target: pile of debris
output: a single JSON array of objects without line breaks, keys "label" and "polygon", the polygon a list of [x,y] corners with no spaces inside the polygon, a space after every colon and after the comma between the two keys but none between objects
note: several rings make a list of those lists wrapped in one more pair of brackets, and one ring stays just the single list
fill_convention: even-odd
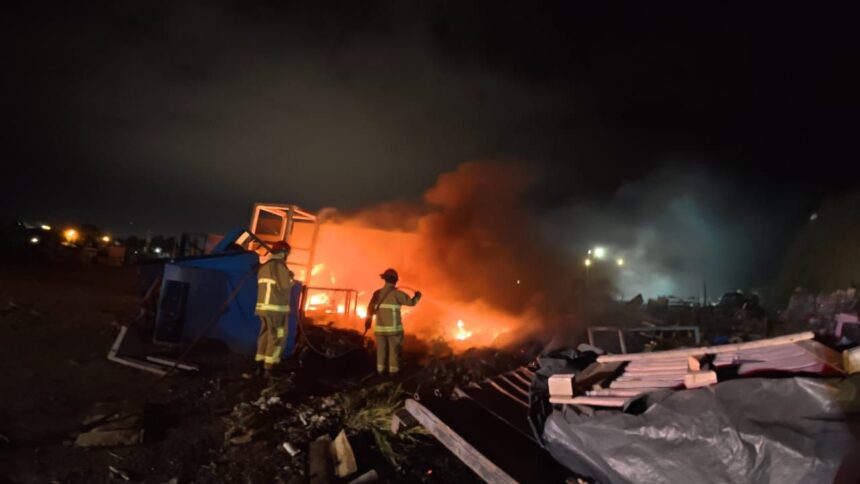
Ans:
[{"label": "pile of debris", "polygon": [[539,357],[534,366],[520,368],[456,388],[452,395],[425,396],[405,401],[405,408],[426,429],[484,480],[495,482],[828,482],[848,476],[848,483],[860,476],[860,460],[860,411],[860,347],[838,352],[814,339],[814,333],[809,332],[743,343],[642,353],[609,355],[589,344]]},{"label": "pile of debris", "polygon": [[634,354],[605,355],[577,352],[564,364],[540,373],[532,389],[536,404],[545,398],[543,418],[532,418],[547,450],[571,471],[604,482],[762,482],[832,482],[837,473],[844,472],[848,456],[860,448],[858,429],[860,375],[855,375],[860,348],[839,353],[814,340],[811,332],[745,343]]},{"label": "pile of debris", "polygon": [[[860,294],[857,289],[853,287],[837,290],[831,293],[816,294],[798,286],[791,296],[787,307],[781,314],[781,320],[787,323],[806,326],[820,334],[831,334],[840,339],[844,336],[843,332],[846,324],[860,325],[857,320],[860,309]],[[854,331],[859,330],[860,326],[854,326]]]}]

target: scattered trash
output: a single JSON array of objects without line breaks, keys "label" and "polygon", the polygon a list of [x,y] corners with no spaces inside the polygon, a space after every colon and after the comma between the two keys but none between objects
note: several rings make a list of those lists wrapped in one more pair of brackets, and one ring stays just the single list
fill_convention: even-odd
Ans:
[{"label": "scattered trash", "polygon": [[107,454],[119,460],[124,461],[125,459],[125,458],[114,452],[110,451]]},{"label": "scattered trash", "polygon": [[368,484],[376,482],[379,480],[379,476],[376,470],[372,469],[373,470],[368,471],[360,476],[348,482],[348,484]]},{"label": "scattered trash", "polygon": [[128,357],[119,356],[120,348],[128,330],[128,326],[122,326],[117,337],[109,351],[107,358],[111,361],[127,366],[152,373],[159,375],[163,375],[167,374],[167,370],[160,366],[154,364]]},{"label": "scattered trash", "polygon": [[301,451],[290,443],[288,442],[284,442],[281,447],[287,452],[288,452],[290,456],[294,457],[300,453]]},{"label": "scattered trash", "polygon": [[130,475],[127,471],[108,465],[109,475],[110,479],[120,479],[124,481],[130,481],[131,479]]},{"label": "scattered trash", "polygon": [[354,454],[351,446],[345,432],[342,430],[331,443],[330,450],[334,464],[334,469],[335,475],[339,478],[344,478],[358,471],[358,469]]},{"label": "scattered trash", "polygon": [[74,442],[75,447],[99,447],[122,446],[131,446],[143,443],[144,431],[141,416],[143,412],[142,409],[128,409],[110,414],[103,413],[106,408],[111,406],[108,404],[95,404],[93,413],[82,423],[86,426],[98,423],[97,426],[88,431],[78,434]]},{"label": "scattered trash", "polygon": [[311,442],[309,450],[309,461],[308,459],[309,469],[308,476],[311,484],[324,484],[333,482],[332,474],[333,472],[330,448],[331,444],[331,439],[327,435],[323,435]]},{"label": "scattered trash", "polygon": [[186,363],[180,363],[176,360],[172,360],[172,359],[154,356],[147,356],[146,359],[147,361],[161,365],[167,368],[173,368],[174,366],[178,369],[188,371],[199,371],[199,367]]}]

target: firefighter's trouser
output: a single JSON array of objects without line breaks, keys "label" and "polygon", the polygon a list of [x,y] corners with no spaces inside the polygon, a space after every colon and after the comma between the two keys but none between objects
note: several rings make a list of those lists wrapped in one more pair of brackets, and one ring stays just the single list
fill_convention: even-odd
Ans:
[{"label": "firefighter's trouser", "polygon": [[266,368],[271,368],[280,361],[286,337],[286,321],[288,313],[280,312],[258,312],[261,323],[255,360],[258,361],[263,361]]},{"label": "firefighter's trouser", "polygon": [[403,339],[403,333],[398,334],[376,334],[377,352],[377,370],[380,374],[385,371],[387,362],[389,374],[393,374],[398,373],[401,367],[401,351]]}]

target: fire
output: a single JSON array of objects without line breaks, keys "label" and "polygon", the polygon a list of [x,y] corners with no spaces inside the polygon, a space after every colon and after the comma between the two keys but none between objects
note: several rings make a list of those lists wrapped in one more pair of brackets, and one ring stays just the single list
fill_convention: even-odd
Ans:
[{"label": "fire", "polygon": [[314,310],[321,306],[325,306],[329,303],[329,298],[328,294],[324,293],[319,293],[310,296],[307,303],[306,308],[310,310]]},{"label": "fire", "polygon": [[[368,305],[373,293],[385,285],[378,275],[387,267],[395,267],[402,277],[398,287],[410,296],[418,289],[425,295],[416,307],[402,306],[404,332],[421,340],[429,341],[440,337],[449,342],[455,351],[463,351],[471,347],[489,346],[498,343],[501,334],[516,334],[515,328],[522,327],[521,318],[505,313],[482,301],[461,302],[451,290],[451,280],[433,275],[432,267],[426,267],[427,261],[417,256],[421,246],[417,235],[409,232],[380,230],[360,226],[323,222],[320,227],[315,254],[316,263],[313,267],[315,285],[357,290],[357,299],[343,301],[337,293],[310,291],[306,310],[317,315],[330,314],[337,317],[323,320],[341,327],[363,330],[363,322],[368,316]],[[326,284],[335,280],[338,286]],[[515,276],[509,283],[514,286]]]},{"label": "fire", "polygon": [[468,339],[472,336],[472,332],[465,330],[464,323],[462,320],[458,320],[456,324],[457,329],[454,334],[454,338],[461,341]]}]

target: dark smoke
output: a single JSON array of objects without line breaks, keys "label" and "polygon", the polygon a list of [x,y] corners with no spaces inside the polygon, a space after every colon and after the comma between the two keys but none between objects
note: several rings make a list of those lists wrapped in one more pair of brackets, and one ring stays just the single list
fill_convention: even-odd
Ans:
[{"label": "dark smoke", "polygon": [[794,288],[800,286],[816,292],[829,292],[860,284],[860,212],[860,189],[850,194],[831,198],[823,203],[821,207],[810,215],[796,239],[786,254],[776,289],[776,300],[783,305]]},{"label": "dark smoke", "polygon": [[449,281],[448,286],[456,299],[465,302],[483,301],[500,310],[516,315],[539,306],[544,309],[552,292],[558,292],[568,271],[562,252],[542,237],[536,217],[523,205],[526,192],[536,180],[524,165],[512,164],[469,162],[458,167],[456,171],[441,175],[436,185],[425,194],[424,199],[433,211],[419,221],[421,256],[426,258],[426,266],[435,270],[435,279]]}]

